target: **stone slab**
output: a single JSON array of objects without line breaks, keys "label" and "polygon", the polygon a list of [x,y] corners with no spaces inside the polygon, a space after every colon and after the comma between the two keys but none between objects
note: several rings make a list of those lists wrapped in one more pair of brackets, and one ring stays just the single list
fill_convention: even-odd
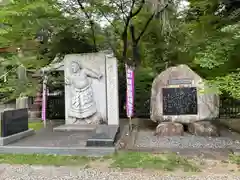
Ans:
[{"label": "stone slab", "polygon": [[35,134],[35,131],[32,129],[28,129],[28,130],[15,134],[5,137],[1,137],[0,140],[0,146],[4,146],[11,143],[19,140],[24,138]]},{"label": "stone slab", "polygon": [[[76,79],[75,75],[71,71],[73,61],[76,62],[82,66],[85,70],[87,69],[93,71],[98,74],[102,75],[101,79],[90,77],[88,74],[88,79],[92,88],[93,92],[93,98],[96,105],[97,113],[101,114],[102,120],[110,125],[119,125],[119,110],[118,105],[119,107],[118,98],[118,70],[117,59],[111,54],[104,52],[100,52],[96,53],[72,54],[65,55],[64,62],[65,79],[72,80]],[[65,119],[66,124],[72,124],[76,121],[76,117],[72,115],[70,110],[71,106],[71,101],[72,93],[71,89],[74,83],[65,85]]]},{"label": "stone slab", "polygon": [[95,147],[113,147],[116,140],[116,137],[119,131],[119,126],[115,125],[99,125],[93,133],[91,137],[87,140],[86,146]]},{"label": "stone slab", "polygon": [[107,121],[109,125],[119,125],[119,106],[118,83],[118,70],[117,59],[112,55],[107,55],[105,56],[106,60],[106,77],[107,75],[106,83],[107,89],[106,87],[107,93]]},{"label": "stone slab", "polygon": [[116,150],[115,151],[115,147],[73,147],[75,148],[67,147],[46,147],[40,146],[42,147],[30,146],[13,146],[7,145],[9,146],[0,146],[0,154],[43,154],[62,155],[76,155],[94,157],[99,157],[113,154]]},{"label": "stone slab", "polygon": [[[64,62],[64,73],[65,79],[69,79],[71,81],[76,81],[75,83],[72,83],[68,85],[66,82],[65,87],[65,120],[66,124],[72,124],[76,121],[76,117],[74,117],[70,116],[71,105],[71,101],[73,94],[74,96],[73,92],[74,84],[78,81],[76,79],[80,72],[87,72],[90,70],[94,72],[94,74],[102,75],[101,79],[94,78],[89,76],[89,73],[86,74],[93,93],[93,99],[96,106],[97,112],[101,114],[102,118],[103,121],[107,121],[107,103],[106,98],[107,100],[106,79],[108,78],[106,74],[106,58],[104,53],[85,53],[81,54],[69,54],[65,55]],[[72,71],[72,67],[73,63],[75,63],[80,64],[84,71],[80,71],[77,73],[73,73]],[[83,77],[78,77],[81,78]]]},{"label": "stone slab", "polygon": [[28,111],[25,107],[25,109],[21,109],[11,110],[5,111],[1,113],[1,137],[7,137],[12,135],[15,134],[29,130],[28,129]]},{"label": "stone slab", "polygon": [[95,130],[97,126],[95,125],[81,125],[69,124],[65,124],[67,125],[63,125],[53,128],[53,131],[58,132],[67,132],[65,131],[70,132],[68,131],[73,132],[89,131],[91,131]]}]

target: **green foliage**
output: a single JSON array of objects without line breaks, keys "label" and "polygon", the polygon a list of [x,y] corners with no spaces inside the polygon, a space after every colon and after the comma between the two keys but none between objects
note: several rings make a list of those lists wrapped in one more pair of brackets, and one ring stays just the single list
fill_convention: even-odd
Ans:
[{"label": "green foliage", "polygon": [[225,14],[226,10],[221,11],[219,1],[210,1],[202,0],[198,1],[192,0],[190,2],[190,7],[187,13],[186,21],[183,26],[185,32],[187,31],[191,33],[186,34],[185,43],[185,51],[189,53],[192,58],[192,62],[191,65],[195,71],[197,71],[200,75],[209,80],[210,83],[218,87],[221,92],[226,92],[230,95],[236,98],[239,98],[239,84],[240,82],[238,69],[240,68],[238,61],[239,57],[240,38],[239,33],[239,23],[229,18],[228,14]]},{"label": "green foliage", "polygon": [[[1,7],[0,18],[1,16],[0,24],[4,24],[0,31],[0,47],[11,47],[16,48],[20,47],[22,52],[21,58],[18,53],[4,53],[0,54],[2,58],[0,62],[0,67],[2,68],[1,75],[0,92],[4,98],[3,100],[13,99],[21,95],[35,95],[39,87],[36,79],[31,78],[31,73],[25,81],[19,81],[16,75],[16,69],[19,65],[23,65],[27,69],[33,70],[35,72],[52,61],[56,55],[60,54],[89,52],[93,52],[93,47],[89,37],[90,35],[89,30],[84,19],[66,16],[61,12],[62,7],[56,0],[43,0],[37,1],[35,0],[14,1]],[[7,82],[3,82],[3,75],[7,73]],[[8,73],[9,70],[12,73]]]},{"label": "green foliage", "polygon": [[238,69],[236,72],[232,72],[224,76],[218,76],[213,79],[214,80],[209,80],[209,83],[216,86],[220,91],[226,93],[235,98],[239,99],[240,97],[240,93],[239,89],[240,83],[240,72]]},{"label": "green foliage", "polygon": [[[23,65],[28,69],[32,69],[35,71],[48,64],[53,60],[56,55],[62,55],[70,53],[78,53],[91,52],[95,51],[95,42],[98,50],[112,49],[119,60],[119,68],[122,74],[124,71],[123,47],[122,33],[126,24],[126,18],[129,12],[131,5],[131,1],[125,1],[120,8],[120,1],[112,0],[105,1],[101,0],[92,0],[85,4],[84,11],[76,1],[59,2],[55,0],[16,0],[5,3],[1,6],[0,17],[0,47],[12,46],[21,48],[23,52],[23,57],[19,57],[16,53],[1,54],[0,67],[0,72],[5,73],[9,71],[6,83],[1,78],[0,87],[0,91],[4,96],[13,98],[22,94],[34,94],[38,87],[36,81],[29,77],[24,81],[18,81],[15,70],[18,65]],[[139,56],[137,60],[141,62],[141,67],[136,69],[136,110],[145,108],[144,102],[150,97],[150,89],[152,81],[155,75],[169,66],[181,64],[187,64],[203,77],[216,86],[222,91],[226,92],[235,97],[240,97],[239,92],[240,83],[239,72],[240,64],[238,63],[240,46],[240,27],[237,14],[232,19],[232,13],[238,11],[239,7],[231,3],[227,5],[225,10],[220,11],[221,7],[218,0],[209,1],[205,0],[189,0],[189,8],[179,14],[176,8],[178,4],[171,2],[163,1],[169,3],[166,9],[155,17],[151,22],[141,38],[138,45]],[[153,10],[149,4],[145,3],[139,14],[130,20],[130,24],[135,27],[135,35],[138,36],[144,28],[146,22],[152,14]],[[133,60],[133,42],[130,31],[128,26],[127,31],[127,60]],[[135,11],[142,1],[137,0]],[[35,41],[37,37],[41,37],[41,43]],[[102,25],[102,18],[106,25]]]},{"label": "green foliage", "polygon": [[154,74],[151,68],[139,68],[135,73],[135,106],[136,114],[146,116],[149,112],[151,92],[152,83],[155,76],[155,72]]}]

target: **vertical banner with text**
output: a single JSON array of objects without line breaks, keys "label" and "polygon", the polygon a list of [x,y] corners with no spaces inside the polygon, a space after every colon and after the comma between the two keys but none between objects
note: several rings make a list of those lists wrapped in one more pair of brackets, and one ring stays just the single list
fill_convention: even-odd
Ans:
[{"label": "vertical banner with text", "polygon": [[46,90],[43,90],[42,95],[42,120],[45,121],[46,119]]},{"label": "vertical banner with text", "polygon": [[134,72],[133,68],[132,68],[126,64],[125,66],[126,70],[126,81],[127,85],[126,92],[126,109],[127,117],[129,118],[133,117],[134,109]]},{"label": "vertical banner with text", "polygon": [[48,90],[47,87],[47,76],[45,76],[43,82],[42,97],[42,119],[45,123],[46,121],[46,115],[47,101]]}]

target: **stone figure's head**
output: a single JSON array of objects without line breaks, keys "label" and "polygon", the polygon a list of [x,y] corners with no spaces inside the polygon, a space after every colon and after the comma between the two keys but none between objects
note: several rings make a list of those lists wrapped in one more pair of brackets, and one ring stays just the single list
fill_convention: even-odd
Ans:
[{"label": "stone figure's head", "polygon": [[71,69],[72,73],[76,73],[80,71],[81,70],[81,66],[78,62],[74,61],[72,63]]}]

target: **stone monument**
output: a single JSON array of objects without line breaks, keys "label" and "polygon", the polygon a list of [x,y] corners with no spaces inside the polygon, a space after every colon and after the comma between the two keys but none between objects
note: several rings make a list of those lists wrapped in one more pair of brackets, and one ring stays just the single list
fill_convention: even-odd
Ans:
[{"label": "stone monument", "polygon": [[[180,65],[175,67],[171,67],[167,69],[158,75],[154,80],[152,85],[151,100],[151,107],[150,117],[152,121],[160,123],[157,128],[156,134],[181,135],[183,134],[183,126],[179,125],[180,124],[187,125],[191,133],[199,135],[218,135],[217,129],[213,126],[211,122],[218,117],[219,111],[219,97],[213,90],[206,86],[203,79],[186,65]],[[193,128],[201,129],[200,131]],[[169,131],[173,132],[167,132],[166,128]]]},{"label": "stone monument", "polygon": [[[109,132],[115,135],[119,125],[118,91],[118,70],[116,58],[112,55],[101,52],[97,53],[77,54],[71,54],[65,55],[63,62],[64,66],[65,90],[65,125],[54,128],[54,131],[81,131],[96,130],[97,134],[92,136],[96,139],[97,135],[102,138],[105,136],[109,136]],[[94,145],[93,139],[92,141],[88,143],[91,147]],[[108,129],[112,127],[113,131]]]},{"label": "stone monument", "polygon": [[[100,112],[98,112],[96,105],[96,99],[95,97],[99,96],[101,92],[105,92],[105,87],[102,88],[99,84],[99,88],[104,90],[99,92],[95,91],[95,92],[99,93],[94,95],[93,91],[92,82],[94,78],[99,80],[101,82],[102,74],[96,70],[85,67],[78,62],[78,60],[73,60],[71,63],[71,67],[68,69],[69,73],[68,72],[69,76],[65,77],[65,84],[70,86],[69,97],[69,102],[68,117],[71,118],[75,119],[75,123],[74,121],[73,124],[101,124],[101,121],[103,121],[103,117],[102,117]],[[102,106],[106,106],[105,102]]]}]

